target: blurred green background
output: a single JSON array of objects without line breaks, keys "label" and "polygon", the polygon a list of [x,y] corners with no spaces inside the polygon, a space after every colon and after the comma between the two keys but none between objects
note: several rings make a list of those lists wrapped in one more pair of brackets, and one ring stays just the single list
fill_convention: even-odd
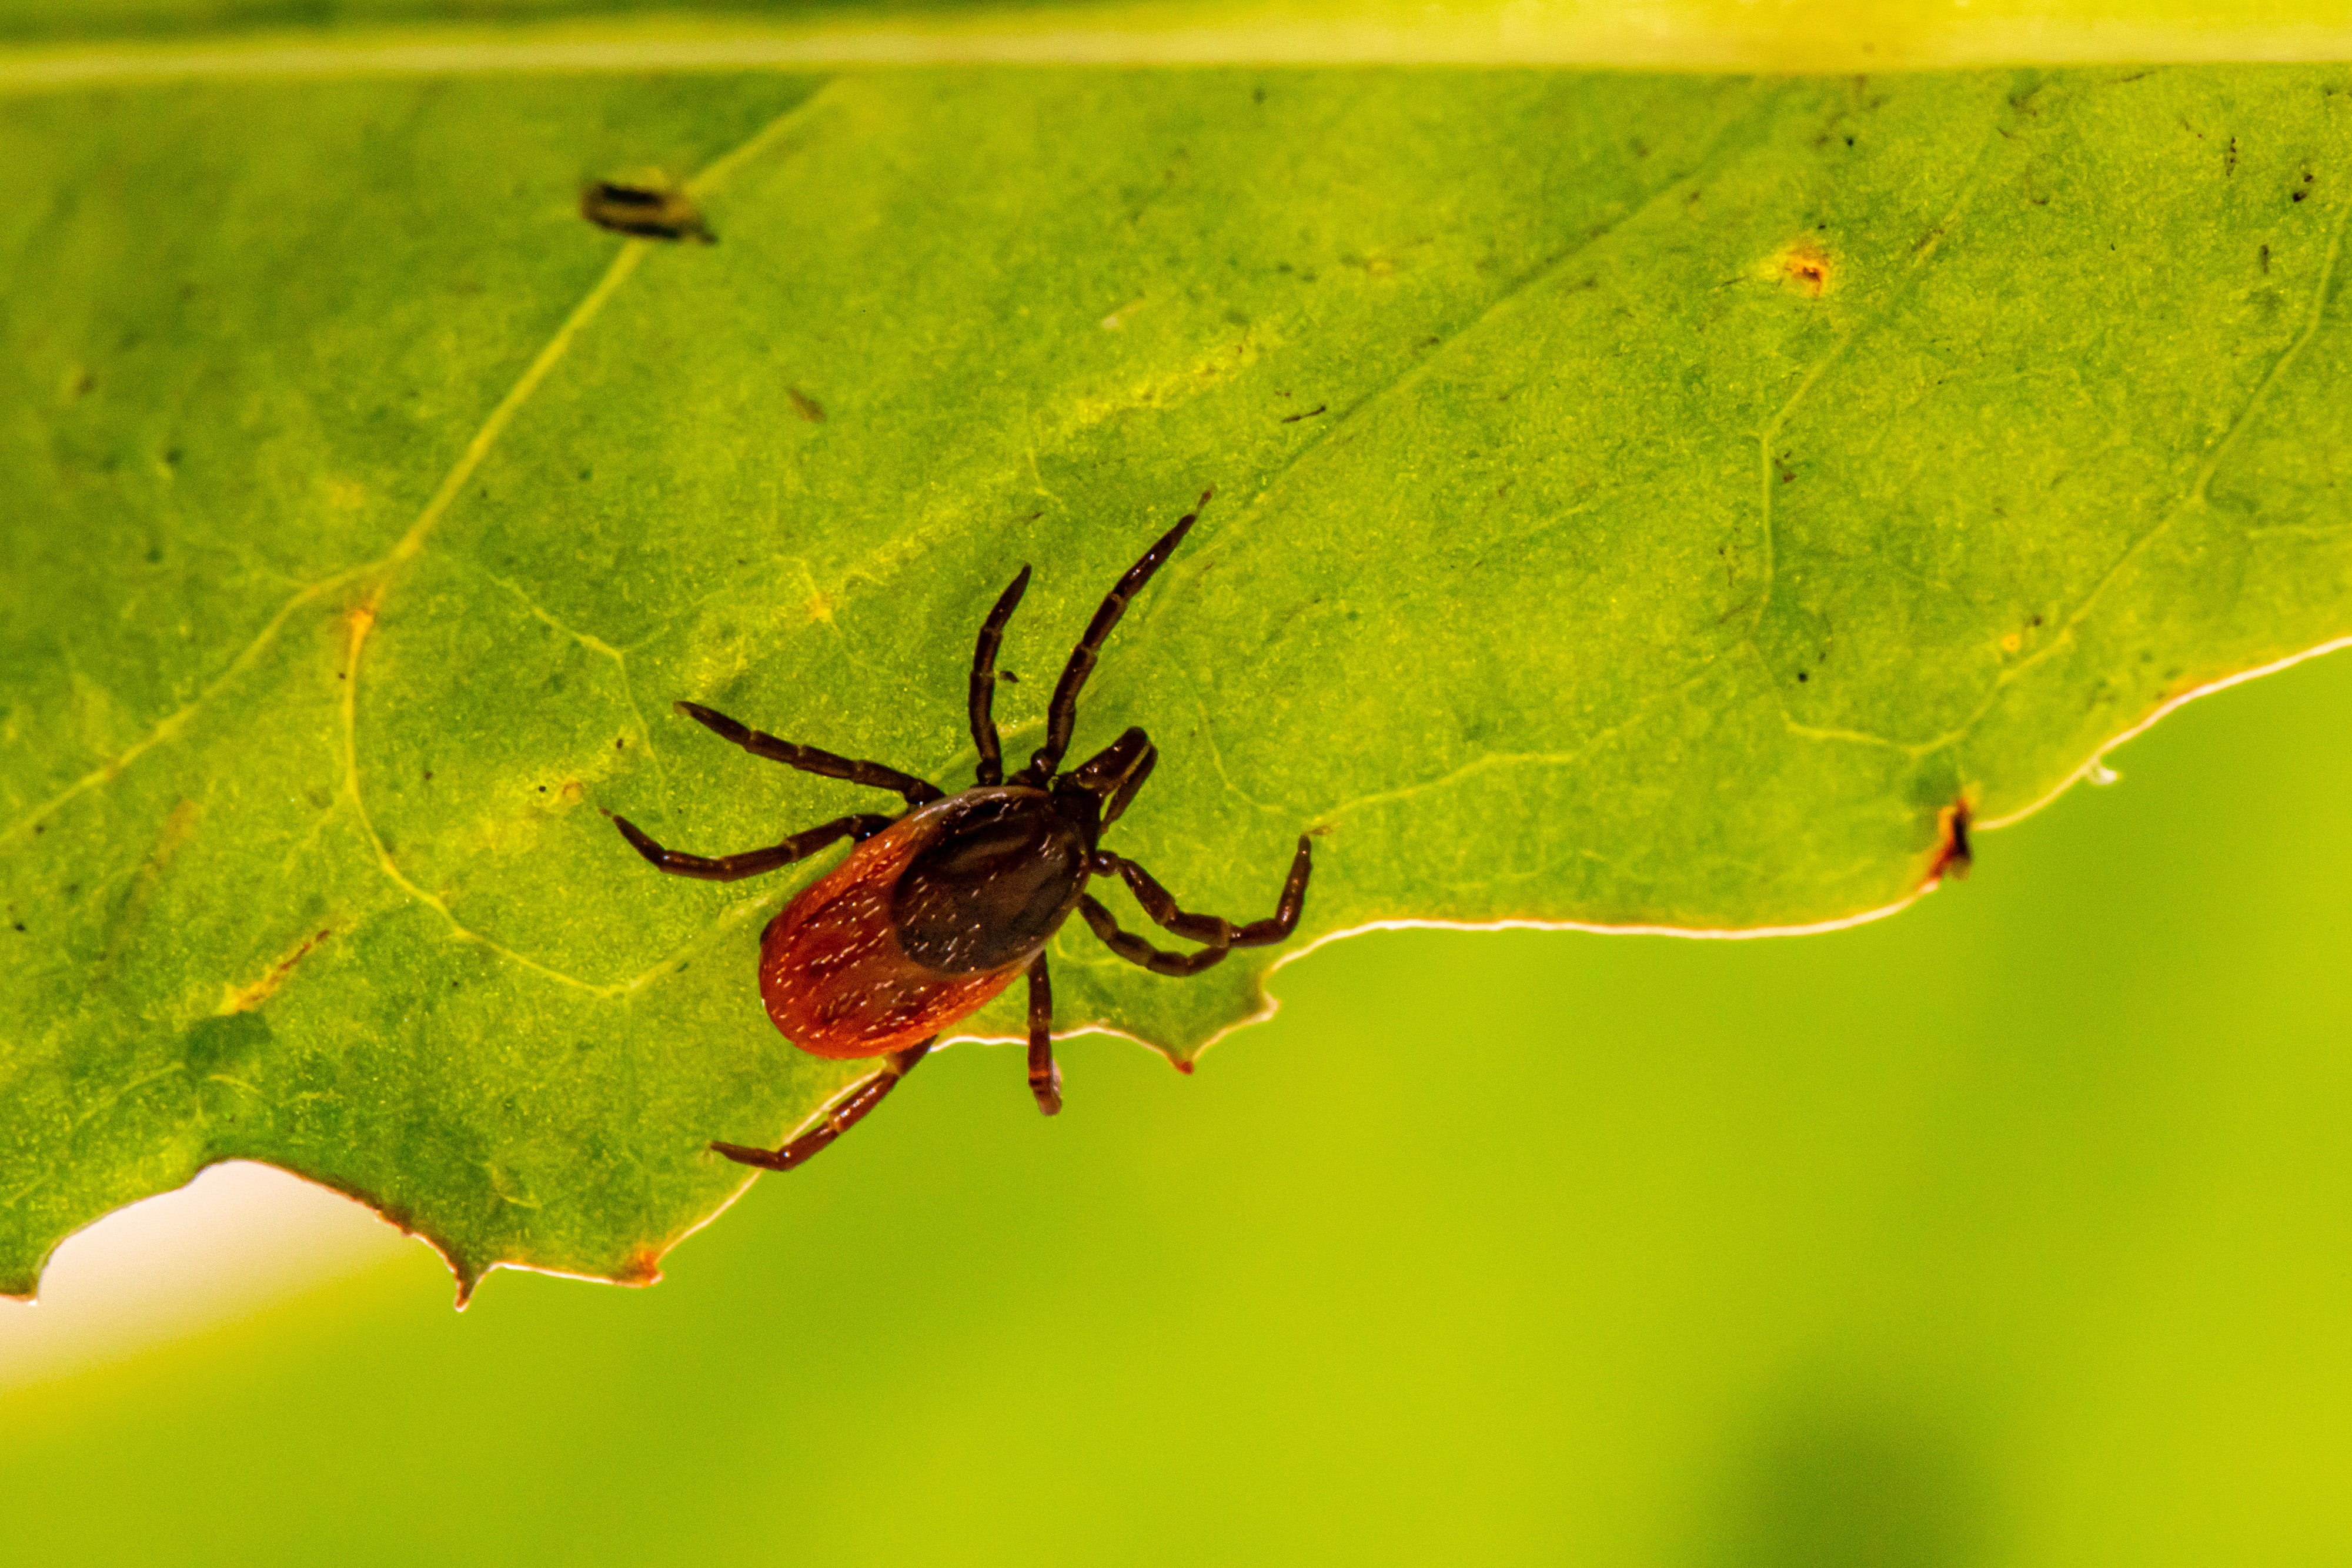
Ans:
[{"label": "blurred green background", "polygon": [[1031,1111],[1016,1051],[962,1046],[931,1064],[874,1120],[805,1171],[763,1180],[643,1292],[501,1272],[461,1317],[427,1252],[122,1365],[0,1396],[0,1485],[18,1559],[53,1563],[1597,1563],[1693,1565],[2308,1563],[2352,1556],[2351,1208],[2352,1032],[2352,659],[2339,655],[2190,706],[2116,758],[2127,779],[1981,840],[1977,874],[1891,921],[1810,939],[1716,943],[1530,932],[1376,934],[1328,948],[1278,976],[1282,1016],[1215,1049],[1191,1082],[1129,1044],[1091,1038],[1066,1049],[1070,1111],[1050,1124]]}]

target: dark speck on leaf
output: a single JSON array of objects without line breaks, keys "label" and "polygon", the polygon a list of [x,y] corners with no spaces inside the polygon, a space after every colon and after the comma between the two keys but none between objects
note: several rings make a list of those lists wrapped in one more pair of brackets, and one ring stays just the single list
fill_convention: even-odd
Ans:
[{"label": "dark speck on leaf", "polygon": [[716,241],[691,200],[681,191],[598,181],[583,186],[580,201],[581,215],[597,226],[635,237],[673,241],[690,239],[708,245]]},{"label": "dark speck on leaf", "polygon": [[430,770],[425,770],[423,774],[423,779],[429,782],[434,779],[434,773]]},{"label": "dark speck on leaf", "polygon": [[625,737],[616,737],[615,746],[616,749],[625,749]]},{"label": "dark speck on leaf", "polygon": [[1323,413],[1327,411],[1328,404],[1318,404],[1316,408],[1297,413],[1282,417],[1281,423],[1294,423]]},{"label": "dark speck on leaf", "polygon": [[542,793],[547,792],[547,787],[542,785],[538,787],[538,791]]},{"label": "dark speck on leaf", "polygon": [[1797,680],[1801,683],[1805,683],[1809,682],[1809,672],[1800,671],[1797,675]]},{"label": "dark speck on leaf", "polygon": [[14,922],[14,929],[20,933],[26,931],[26,925],[23,922]]},{"label": "dark speck on leaf", "polygon": [[1000,679],[1009,684],[1019,684],[1019,678],[1016,674],[1009,670],[999,670],[998,674]]}]

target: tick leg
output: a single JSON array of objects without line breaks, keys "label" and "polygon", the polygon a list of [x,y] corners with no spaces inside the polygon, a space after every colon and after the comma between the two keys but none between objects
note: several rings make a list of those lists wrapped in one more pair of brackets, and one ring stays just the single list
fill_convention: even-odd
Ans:
[{"label": "tick leg", "polygon": [[876,762],[851,759],[818,748],[798,745],[754,729],[697,703],[679,701],[675,708],[753,755],[807,772],[898,792],[914,808],[943,798],[943,792],[926,781]]},{"label": "tick leg", "polygon": [[971,728],[978,754],[977,784],[992,787],[1003,782],[1001,743],[992,716],[992,696],[996,682],[994,663],[1005,624],[1024,593],[1031,576],[1031,568],[1025,564],[995,604],[983,623],[977,641],[971,674],[969,698]]},{"label": "tick leg", "polygon": [[[1146,551],[1113,587],[1097,611],[1058,680],[1049,706],[1046,741],[1034,755],[1024,775],[1034,783],[1044,784],[1058,768],[1075,730],[1076,696],[1097,661],[1101,646],[1119,621],[1130,599],[1145,586],[1179,543],[1199,516],[1197,506]],[[1214,489],[1203,493],[1199,506],[1205,506]]]},{"label": "tick leg", "polygon": [[1102,825],[1107,828],[1117,821],[1156,766],[1157,747],[1147,746],[1144,755],[1134,770],[1106,803],[1103,811]]},{"label": "tick leg", "polygon": [[1292,936],[1303,907],[1303,897],[1311,872],[1310,840],[1302,834],[1274,915],[1238,926],[1218,916],[1192,914],[1181,910],[1171,894],[1138,863],[1105,851],[1097,852],[1094,868],[1098,873],[1117,872],[1127,883],[1146,913],[1159,925],[1180,936],[1216,947],[1263,946],[1281,941]]},{"label": "tick leg", "polygon": [[1158,974],[1181,977],[1196,974],[1222,961],[1230,950],[1230,946],[1213,946],[1187,955],[1155,948],[1140,937],[1122,930],[1108,909],[1090,894],[1081,894],[1077,911],[1098,938],[1118,956]]},{"label": "tick leg", "polygon": [[645,859],[663,872],[710,881],[734,881],[789,865],[845,837],[863,841],[890,825],[893,820],[886,815],[869,814],[845,817],[806,830],[773,846],[723,857],[700,857],[664,848],[625,819],[606,812],[614,825]]},{"label": "tick leg", "polygon": [[1029,996],[1028,1021],[1029,1032],[1028,1074],[1030,1086],[1042,1113],[1050,1116],[1061,1110],[1061,1075],[1052,1051],[1051,1030],[1053,1005],[1046,956],[1041,951],[1028,967]]},{"label": "tick leg", "polygon": [[869,1113],[927,1054],[937,1036],[884,1057],[881,1070],[855,1084],[850,1092],[825,1111],[817,1124],[774,1151],[714,1141],[709,1148],[736,1162],[772,1170],[789,1170],[808,1161]]}]

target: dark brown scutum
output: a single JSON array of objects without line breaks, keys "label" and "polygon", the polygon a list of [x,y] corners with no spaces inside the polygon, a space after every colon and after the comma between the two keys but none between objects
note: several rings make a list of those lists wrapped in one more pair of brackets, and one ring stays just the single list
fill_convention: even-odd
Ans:
[{"label": "dark brown scutum", "polygon": [[1074,907],[1087,875],[1088,847],[1043,791],[1018,788],[982,789],[956,798],[965,807],[912,859],[893,891],[891,917],[902,950],[916,963],[942,975],[962,975],[990,970],[1024,958],[1044,946]]}]

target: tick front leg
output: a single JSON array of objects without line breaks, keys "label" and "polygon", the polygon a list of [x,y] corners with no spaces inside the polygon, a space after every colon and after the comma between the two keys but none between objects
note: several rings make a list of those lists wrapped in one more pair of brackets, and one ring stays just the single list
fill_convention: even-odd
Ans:
[{"label": "tick front leg", "polygon": [[1031,578],[1031,569],[1025,564],[994,605],[984,622],[976,643],[969,686],[969,716],[977,755],[976,781],[980,786],[994,786],[1003,782],[1001,740],[992,716],[992,698],[996,682],[995,660],[1005,625],[1022,598]]},{"label": "tick front leg", "polygon": [[1100,875],[1116,872],[1127,883],[1146,913],[1158,924],[1180,936],[1215,947],[1266,946],[1290,937],[1302,913],[1304,894],[1311,873],[1311,841],[1302,834],[1273,916],[1237,925],[1218,916],[1191,914],[1180,908],[1172,895],[1137,862],[1107,852],[1097,852],[1093,869]]},{"label": "tick front leg", "polygon": [[1215,492],[1205,491],[1194,511],[1186,514],[1138,559],[1112,588],[1093,616],[1058,680],[1049,704],[1045,744],[1034,753],[1023,778],[1041,786],[1050,781],[1058,768],[1075,731],[1077,695],[1098,661],[1101,648],[1123,615],[1129,601],[1146,586],[1196,520],[1199,511]]},{"label": "tick front leg", "polygon": [[1061,1110],[1061,1074],[1053,1054],[1051,1034],[1053,1004],[1046,956],[1041,950],[1026,970],[1029,983],[1028,1029],[1029,1032],[1028,1073],[1030,1087],[1042,1113],[1051,1117]]},{"label": "tick front leg", "polygon": [[929,1052],[937,1036],[885,1057],[880,1071],[856,1084],[850,1092],[827,1110],[818,1124],[773,1151],[715,1141],[709,1147],[733,1161],[766,1169],[789,1170],[807,1162],[869,1113]]},{"label": "tick front leg", "polygon": [[630,821],[608,811],[606,815],[637,852],[657,869],[676,874],[713,881],[734,881],[789,865],[845,837],[863,841],[890,825],[894,819],[875,813],[846,817],[804,831],[772,847],[720,857],[702,857],[670,850],[657,844]]},{"label": "tick front leg", "polygon": [[1081,894],[1077,910],[1097,936],[1118,956],[1158,974],[1177,977],[1194,975],[1222,961],[1230,950],[1230,946],[1218,946],[1190,954],[1175,953],[1155,948],[1140,937],[1122,930],[1108,909],[1090,894]]}]

